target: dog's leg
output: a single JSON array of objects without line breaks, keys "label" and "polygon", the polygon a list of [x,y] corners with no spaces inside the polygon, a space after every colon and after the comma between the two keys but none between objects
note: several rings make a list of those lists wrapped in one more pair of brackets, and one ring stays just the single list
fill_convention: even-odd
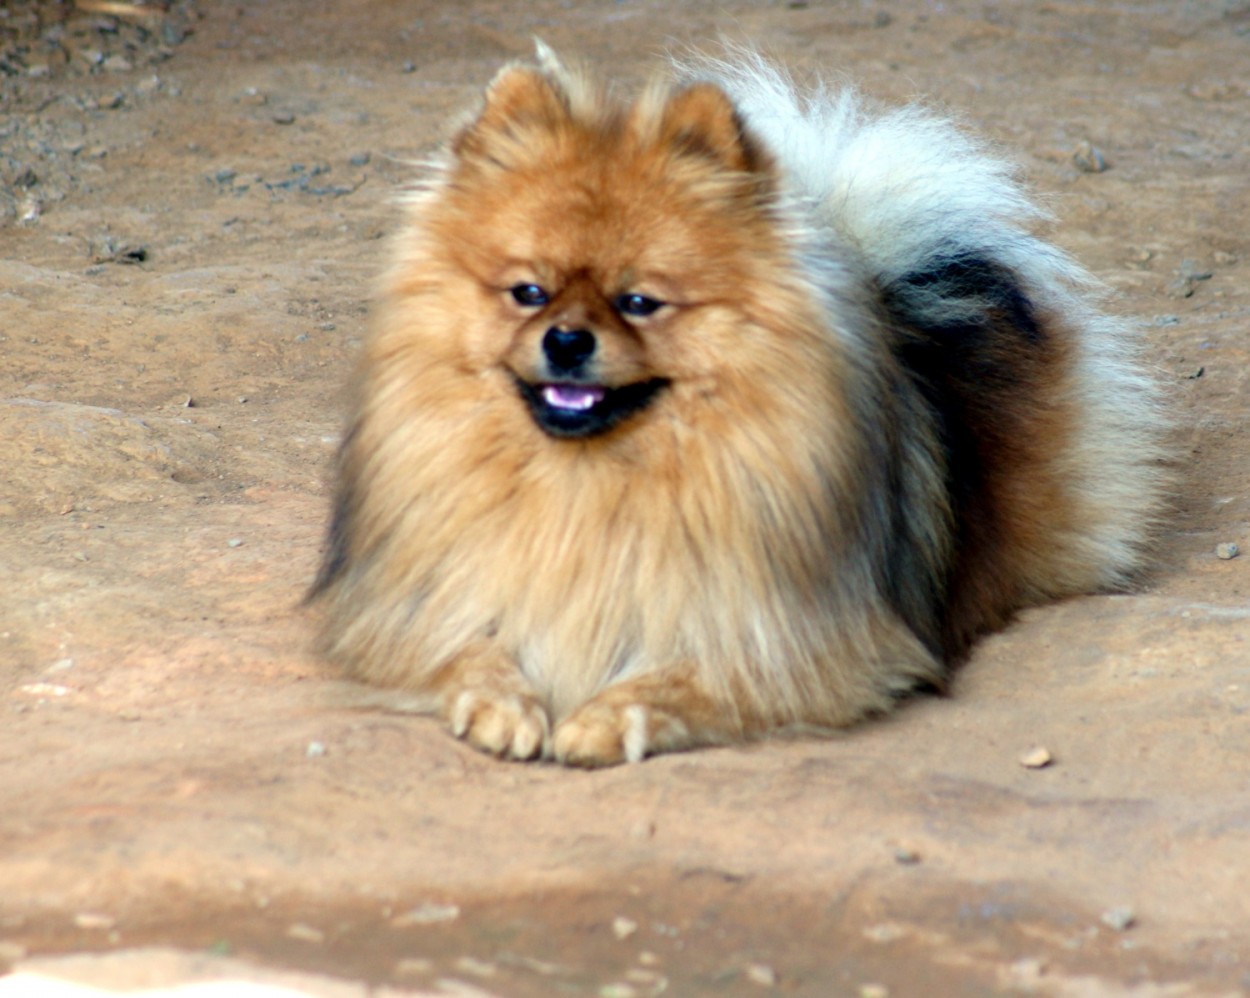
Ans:
[{"label": "dog's leg", "polygon": [[712,695],[689,666],[680,666],[620,681],[596,695],[557,725],[553,738],[553,753],[557,761],[569,765],[595,767],[641,761],[645,756],[704,745],[741,741],[745,734],[743,716]]},{"label": "dog's leg", "polygon": [[546,709],[533,688],[510,658],[497,648],[484,642],[466,649],[432,678],[428,688],[440,698],[442,716],[446,718],[454,734],[480,750],[505,758],[527,760],[546,754],[550,733],[550,726]]}]

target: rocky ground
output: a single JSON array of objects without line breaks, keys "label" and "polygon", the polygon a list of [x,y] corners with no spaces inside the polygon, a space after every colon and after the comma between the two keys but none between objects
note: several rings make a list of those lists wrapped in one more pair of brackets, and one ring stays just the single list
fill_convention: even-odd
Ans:
[{"label": "rocky ground", "polygon": [[[227,976],[290,984],[310,994],[589,995],[1235,995],[1250,988],[1250,557],[1219,558],[1217,544],[1250,545],[1250,168],[1250,6],[1243,2],[641,2],[285,0],[156,4],[11,0],[0,9],[0,474],[0,970],[0,995],[33,994],[36,980],[133,986]],[[1054,234],[1117,292],[1116,306],[1146,328],[1149,358],[1172,396],[1181,476],[1153,581],[1143,592],[1040,607],[982,645],[952,690],[837,738],[692,753],[598,773],[501,764],[462,747],[428,720],[348,708],[333,673],[310,654],[311,614],[299,605],[318,558],[344,381],[364,329],[397,187],[501,62],[529,53],[533,35],[637,83],[665,48],[724,34],[758,43],[803,73],[848,78],[890,103],[926,94],[1009,148],[1058,215]],[[1041,746],[1052,760],[1040,769],[1020,761]]]}]

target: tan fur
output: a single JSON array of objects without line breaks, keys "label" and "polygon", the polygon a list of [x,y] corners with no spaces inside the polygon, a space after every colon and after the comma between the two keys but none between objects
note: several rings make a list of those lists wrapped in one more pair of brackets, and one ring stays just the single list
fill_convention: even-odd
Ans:
[{"label": "tan fur", "polygon": [[[788,207],[777,167],[719,88],[703,82],[672,92],[654,88],[631,108],[612,103],[587,78],[552,67],[506,69],[491,86],[480,115],[453,140],[446,163],[411,205],[358,374],[331,549],[318,586],[326,604],[325,649],[362,679],[417,691],[471,744],[498,755],[596,766],[697,745],[731,742],[786,728],[833,728],[883,710],[914,685],[936,684],[979,631],[1002,623],[1021,602],[1105,585],[1107,572],[1082,545],[1086,522],[1109,513],[1082,500],[1077,480],[1083,412],[1065,317],[1046,317],[1047,345],[1027,358],[1003,357],[1024,388],[1001,395],[983,448],[991,469],[970,503],[977,522],[960,532],[945,484],[942,446],[917,387],[891,349],[890,318],[851,265],[832,299],[804,257],[810,240]],[[602,381],[613,387],[661,377],[669,384],[646,409],[590,439],[552,439],[532,421],[513,380],[541,378],[543,334],[553,326],[594,330]],[[652,317],[629,317],[613,307],[614,296],[637,291],[667,304]],[[527,282],[559,292],[538,312],[516,304],[508,289]],[[928,579],[951,579],[948,604],[937,600]]]}]

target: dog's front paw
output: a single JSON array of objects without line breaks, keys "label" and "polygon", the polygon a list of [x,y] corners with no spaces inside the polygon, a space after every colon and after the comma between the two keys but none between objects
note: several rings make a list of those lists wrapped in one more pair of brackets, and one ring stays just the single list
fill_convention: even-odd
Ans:
[{"label": "dog's front paw", "polygon": [[640,703],[621,707],[594,702],[584,706],[557,726],[553,740],[553,755],[562,764],[589,767],[612,766],[625,761],[640,762],[648,753],[648,709]]},{"label": "dog's front paw", "polygon": [[449,724],[454,735],[478,749],[503,758],[530,760],[549,753],[550,725],[547,711],[536,690],[521,673],[512,659],[486,641],[465,648],[429,682],[430,691],[438,697],[439,711]]},{"label": "dog's front paw", "polygon": [[610,690],[585,704],[557,726],[553,739],[553,755],[562,764],[593,768],[628,762],[636,763],[653,754],[690,747],[695,741],[680,715]]},{"label": "dog's front paw", "polygon": [[454,734],[476,748],[500,757],[522,760],[534,759],[543,753],[549,738],[550,728],[546,711],[537,698],[529,693],[489,690],[480,688],[465,688],[456,697],[451,707],[449,720]]}]

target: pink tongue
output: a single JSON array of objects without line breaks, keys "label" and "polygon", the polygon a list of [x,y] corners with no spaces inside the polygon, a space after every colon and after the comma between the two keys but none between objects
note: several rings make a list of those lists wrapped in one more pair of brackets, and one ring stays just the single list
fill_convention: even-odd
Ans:
[{"label": "pink tongue", "polygon": [[542,393],[544,401],[551,407],[578,411],[588,410],[604,398],[604,389],[597,386],[565,385],[548,385],[543,387]]}]

